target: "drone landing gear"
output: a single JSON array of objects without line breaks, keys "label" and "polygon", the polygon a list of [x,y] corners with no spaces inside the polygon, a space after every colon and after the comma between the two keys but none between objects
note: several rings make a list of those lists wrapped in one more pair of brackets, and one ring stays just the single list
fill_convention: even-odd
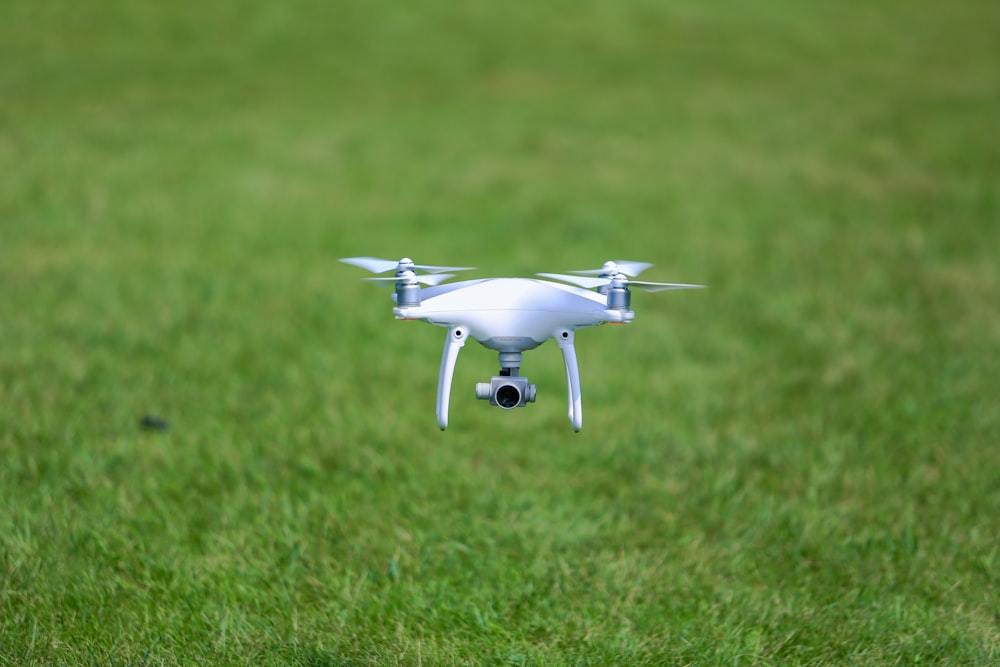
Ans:
[{"label": "drone landing gear", "polygon": [[463,326],[457,326],[449,329],[445,342],[439,376],[437,399],[437,417],[440,430],[446,430],[448,423],[448,418],[451,386],[458,355],[460,350],[464,345],[468,337],[468,328]]},{"label": "drone landing gear", "polygon": [[574,343],[574,331],[567,329],[558,330],[554,337],[563,354],[567,377],[568,403],[568,417],[572,424],[574,431],[579,432],[582,427],[582,402],[579,372]]},{"label": "drone landing gear", "polygon": [[[535,402],[536,390],[535,384],[529,384],[527,378],[519,375],[523,352],[499,352],[500,374],[493,377],[489,383],[476,383],[476,399],[489,400],[490,404],[506,409],[523,407],[529,402]],[[439,427],[443,430],[447,429],[451,387],[457,358],[469,335],[468,327],[457,326],[449,329],[444,345],[439,376],[437,399],[437,417]],[[582,405],[579,372],[574,345],[574,331],[567,329],[559,329],[553,335],[562,353],[566,370],[568,398],[568,415],[575,432],[582,429]]]}]

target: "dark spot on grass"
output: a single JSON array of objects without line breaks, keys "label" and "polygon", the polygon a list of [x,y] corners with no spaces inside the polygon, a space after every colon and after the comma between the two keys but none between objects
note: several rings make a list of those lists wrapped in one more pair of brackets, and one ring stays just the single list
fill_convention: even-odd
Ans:
[{"label": "dark spot on grass", "polygon": [[169,429],[169,423],[163,418],[158,416],[147,414],[142,417],[140,421],[140,425],[144,430],[165,431]]}]

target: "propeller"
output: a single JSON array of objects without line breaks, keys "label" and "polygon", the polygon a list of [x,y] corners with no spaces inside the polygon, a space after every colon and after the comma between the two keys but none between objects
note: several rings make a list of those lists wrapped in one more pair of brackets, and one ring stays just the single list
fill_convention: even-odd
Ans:
[{"label": "propeller", "polygon": [[360,267],[375,273],[384,273],[391,270],[399,272],[419,270],[434,274],[438,274],[450,271],[458,271],[471,270],[476,267],[456,267],[415,264],[410,258],[405,257],[397,261],[370,257],[353,257],[340,259],[341,262]]},{"label": "propeller", "polygon": [[540,273],[536,275],[578,285],[587,289],[611,285],[616,282],[623,287],[636,287],[648,292],[654,292],[681,289],[703,288],[703,285],[691,284],[665,283],[631,280],[623,273],[608,277],[595,277],[549,273]]},{"label": "propeller", "polygon": [[399,272],[399,276],[387,277],[375,277],[365,278],[366,281],[383,282],[401,282],[405,284],[421,283],[425,285],[434,286],[450,278],[454,277],[454,274],[440,273],[425,275],[419,275],[412,271],[407,271]]},{"label": "propeller", "polygon": [[601,268],[584,270],[571,271],[571,273],[581,275],[593,275],[608,278],[612,277],[618,274],[623,274],[629,277],[634,277],[639,275],[643,271],[653,266],[651,263],[627,260],[614,260],[605,262]]},{"label": "propeller", "polygon": [[698,284],[658,283],[660,282],[634,281],[624,281],[629,287],[633,286],[647,292],[657,292],[669,290],[688,289],[705,288],[706,286]]}]

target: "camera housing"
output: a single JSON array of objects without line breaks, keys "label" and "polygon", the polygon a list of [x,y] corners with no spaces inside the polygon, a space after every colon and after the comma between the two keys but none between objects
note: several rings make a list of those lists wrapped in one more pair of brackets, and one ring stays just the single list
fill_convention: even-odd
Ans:
[{"label": "camera housing", "polygon": [[536,386],[529,383],[527,377],[502,375],[492,377],[489,383],[482,382],[476,384],[476,398],[482,400],[489,400],[490,404],[506,409],[512,409],[518,407],[523,407],[529,402],[535,402],[536,392]]}]

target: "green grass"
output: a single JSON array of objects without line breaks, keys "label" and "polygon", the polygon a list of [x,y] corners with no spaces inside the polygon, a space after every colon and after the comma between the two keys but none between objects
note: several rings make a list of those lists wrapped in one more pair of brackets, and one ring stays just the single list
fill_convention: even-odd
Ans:
[{"label": "green grass", "polygon": [[[0,665],[289,665],[996,664],[1000,659],[1000,353],[1000,62],[997,3],[883,0],[852,8],[781,0],[712,3],[621,0],[504,4],[283,2],[257,7],[227,0],[164,3],[43,1],[0,3]],[[581,331],[577,339],[584,384],[584,430],[574,435],[566,418],[562,360],[552,343],[525,355],[523,372],[538,385],[538,403],[508,414],[473,400],[472,386],[495,372],[495,354],[469,345],[458,362],[449,431],[435,427],[434,395],[443,329],[392,320],[388,296],[335,259],[348,255],[412,256],[423,262],[477,265],[475,277],[569,270],[620,257],[657,262],[644,279],[708,283],[709,291],[634,296],[635,325]],[[166,433],[140,429],[145,413],[168,419]]]}]

